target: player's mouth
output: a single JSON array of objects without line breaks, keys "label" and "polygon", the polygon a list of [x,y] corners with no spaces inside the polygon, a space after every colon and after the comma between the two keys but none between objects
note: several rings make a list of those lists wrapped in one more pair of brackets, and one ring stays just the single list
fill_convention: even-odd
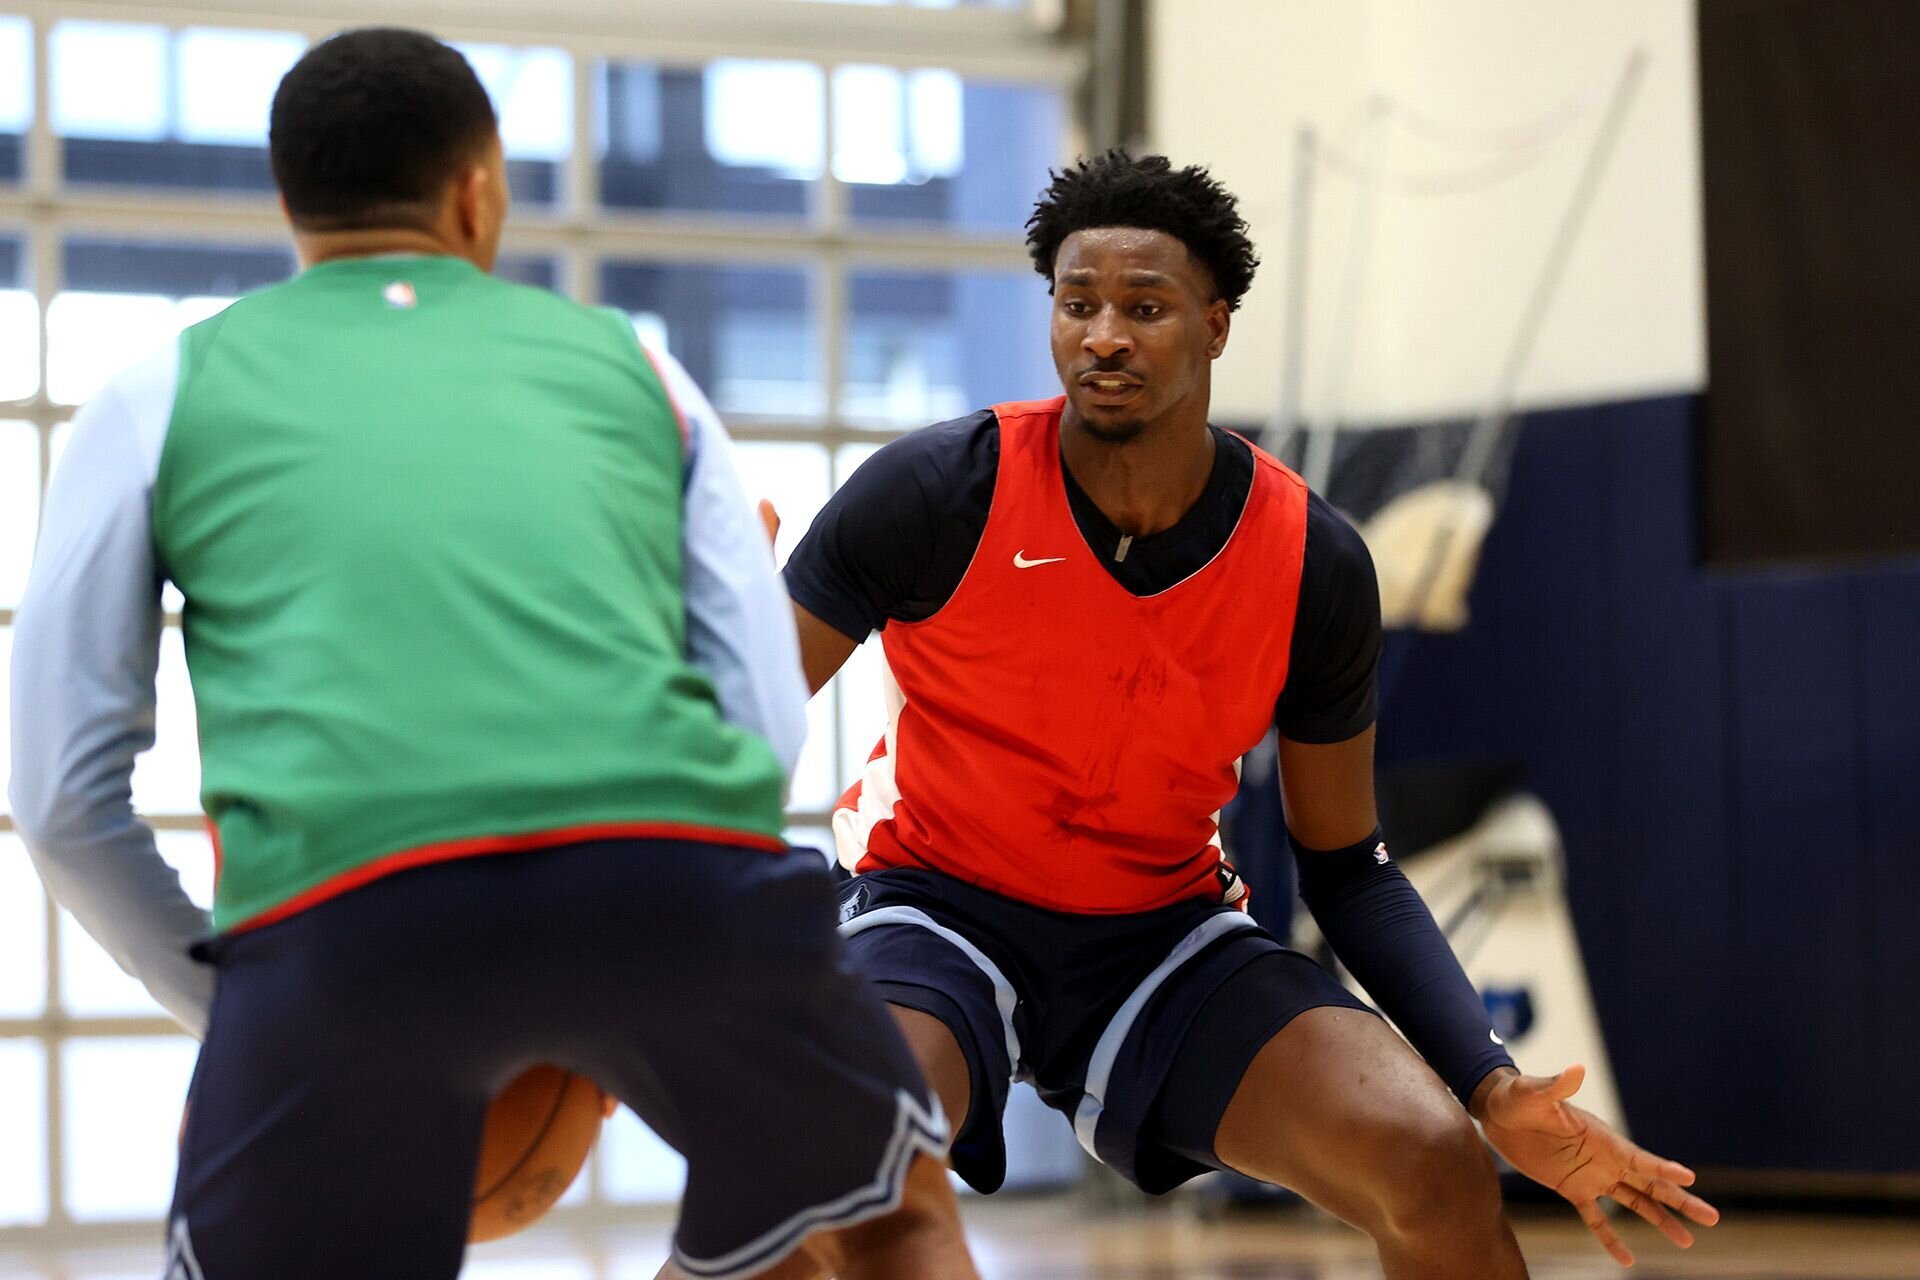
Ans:
[{"label": "player's mouth", "polygon": [[1085,399],[1094,405],[1111,406],[1127,403],[1144,390],[1144,383],[1128,375],[1105,373],[1090,373],[1080,377],[1079,384]]}]

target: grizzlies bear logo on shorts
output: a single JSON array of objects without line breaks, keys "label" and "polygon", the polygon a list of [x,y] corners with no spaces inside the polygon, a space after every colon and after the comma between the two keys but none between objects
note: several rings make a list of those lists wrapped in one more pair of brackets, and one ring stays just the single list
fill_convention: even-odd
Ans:
[{"label": "grizzlies bear logo on shorts", "polygon": [[844,925],[867,909],[870,904],[870,893],[867,885],[855,884],[848,887],[840,902],[838,918],[840,924]]}]

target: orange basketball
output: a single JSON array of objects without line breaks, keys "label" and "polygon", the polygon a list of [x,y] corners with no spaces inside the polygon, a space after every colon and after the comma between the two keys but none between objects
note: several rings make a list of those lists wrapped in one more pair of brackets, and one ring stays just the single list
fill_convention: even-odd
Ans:
[{"label": "orange basketball", "polygon": [[555,1066],[541,1065],[528,1069],[505,1087],[491,1105],[487,1115],[477,1169],[469,1235],[471,1243],[492,1240],[520,1231],[544,1215],[564,1194],[585,1163],[604,1120],[604,1095],[593,1081]]}]

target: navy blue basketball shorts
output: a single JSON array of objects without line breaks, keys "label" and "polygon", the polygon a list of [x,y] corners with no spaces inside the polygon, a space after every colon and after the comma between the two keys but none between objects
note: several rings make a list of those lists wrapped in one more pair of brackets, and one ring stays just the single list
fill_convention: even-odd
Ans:
[{"label": "navy blue basketball shorts", "polygon": [[780,1261],[811,1231],[865,1221],[896,1208],[915,1155],[943,1156],[947,1129],[893,1020],[867,984],[848,970],[834,926],[834,880],[818,858],[674,841],[618,840],[444,862],[391,875],[275,923],[203,944],[219,975],[211,1021],[191,1087],[170,1228],[171,1280],[452,1280],[462,1266],[482,1124],[491,1097],[528,1066],[549,1062],[586,1075],[629,1106],[689,1162],[673,1253],[693,1277],[747,1277]]},{"label": "navy blue basketball shorts", "polygon": [[893,868],[857,876],[841,887],[841,929],[852,965],[874,982],[885,1001],[936,1017],[954,1033],[970,1069],[969,1113],[951,1151],[954,1170],[978,1191],[996,1191],[1005,1178],[1004,1110],[1013,1081],[1028,1080],[1046,1103],[1069,1119],[1082,1146],[1143,1190],[1158,1195],[1221,1165],[1214,1152],[1214,1135],[1238,1085],[1259,1049],[1301,1012],[1320,1006],[1367,1008],[1309,958],[1283,945],[1239,909],[1200,899],[1134,915],[1081,915],[1043,910],[930,871]]}]

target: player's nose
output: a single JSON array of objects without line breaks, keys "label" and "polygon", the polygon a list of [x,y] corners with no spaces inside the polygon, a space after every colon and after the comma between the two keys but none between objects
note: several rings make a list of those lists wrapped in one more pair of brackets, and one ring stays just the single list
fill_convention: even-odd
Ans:
[{"label": "player's nose", "polygon": [[1083,348],[1103,361],[1110,359],[1115,355],[1131,351],[1133,346],[1131,334],[1124,321],[1113,309],[1103,309],[1089,321],[1083,341]]}]

